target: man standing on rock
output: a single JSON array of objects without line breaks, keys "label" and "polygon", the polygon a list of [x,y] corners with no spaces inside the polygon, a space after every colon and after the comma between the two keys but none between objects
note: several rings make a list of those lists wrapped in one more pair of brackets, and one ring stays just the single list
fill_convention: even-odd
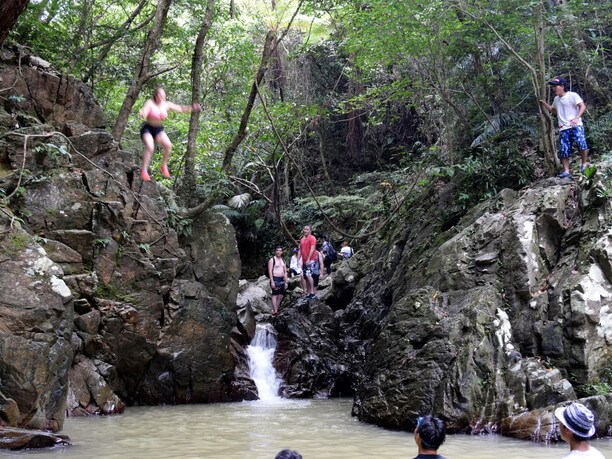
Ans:
[{"label": "man standing on rock", "polygon": [[557,117],[559,129],[559,147],[558,156],[562,163],[564,170],[559,176],[561,178],[572,178],[569,167],[569,159],[571,156],[574,142],[580,151],[581,161],[580,172],[583,173],[588,164],[587,160],[588,152],[588,146],[585,138],[585,134],[581,116],[586,109],[584,102],[578,94],[569,90],[568,82],[563,78],[555,78],[546,83],[552,86],[555,97],[551,106],[545,100],[539,100],[540,105],[545,109]]},{"label": "man standing on rock", "polygon": [[446,432],[446,428],[444,423],[441,419],[429,415],[417,418],[417,426],[414,432],[414,439],[418,449],[418,455],[413,459],[447,459],[437,453],[438,449],[445,440]]},{"label": "man standing on rock", "polygon": [[300,250],[298,254],[298,259],[300,259],[302,263],[302,285],[305,293],[310,297],[315,297],[315,290],[312,275],[312,266],[316,259],[316,239],[312,234],[312,229],[310,225],[306,225],[303,229],[303,236],[300,241]]},{"label": "man standing on rock", "polygon": [[573,403],[568,406],[556,409],[554,413],[556,418],[560,421],[560,435],[562,439],[569,443],[570,449],[570,453],[565,455],[563,459],[605,459],[602,453],[589,445],[588,439],[593,436],[596,430],[594,423],[594,415],[587,407],[579,403]]},{"label": "man standing on rock", "polygon": [[276,315],[278,312],[280,304],[285,294],[285,289],[288,287],[287,270],[286,264],[282,256],[283,254],[283,248],[279,246],[275,250],[275,255],[268,262],[268,276],[270,279],[270,283],[272,291],[272,315]]}]

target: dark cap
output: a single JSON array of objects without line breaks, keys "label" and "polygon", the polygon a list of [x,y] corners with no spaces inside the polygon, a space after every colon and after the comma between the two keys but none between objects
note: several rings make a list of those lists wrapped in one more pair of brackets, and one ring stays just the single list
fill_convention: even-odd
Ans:
[{"label": "dark cap", "polygon": [[548,85],[555,86],[562,86],[565,88],[567,88],[567,82],[564,78],[558,77],[556,77],[547,82]]},{"label": "dark cap", "polygon": [[299,250],[297,248],[293,248],[292,252],[295,253],[297,253]]}]

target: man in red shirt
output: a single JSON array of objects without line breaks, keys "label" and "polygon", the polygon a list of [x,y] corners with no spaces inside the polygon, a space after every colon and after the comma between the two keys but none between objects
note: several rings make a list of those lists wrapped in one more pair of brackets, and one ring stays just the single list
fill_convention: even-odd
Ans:
[{"label": "man in red shirt", "polygon": [[315,260],[316,262],[316,239],[312,234],[312,229],[310,225],[306,225],[303,229],[304,236],[300,239],[300,250],[298,254],[298,259],[300,259],[302,264],[302,285],[305,293],[310,297],[315,297],[315,289],[312,274],[312,265]]}]

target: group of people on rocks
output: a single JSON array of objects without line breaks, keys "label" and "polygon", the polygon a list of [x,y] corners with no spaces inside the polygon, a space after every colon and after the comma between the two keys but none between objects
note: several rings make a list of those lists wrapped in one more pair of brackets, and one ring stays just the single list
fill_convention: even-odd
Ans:
[{"label": "group of people on rocks", "polygon": [[[560,437],[569,444],[570,452],[561,459],[606,459],[601,452],[589,444],[589,440],[596,432],[594,413],[581,403],[574,402],[567,406],[555,409],[554,416],[559,422],[559,429]],[[446,427],[444,421],[437,417],[430,415],[418,417],[413,435],[417,448],[417,455],[412,459],[447,459],[443,456],[438,454],[438,450],[446,439]],[[284,449],[277,454],[275,459],[302,459],[302,455],[296,451],[288,449]]]},{"label": "group of people on rocks", "polygon": [[293,249],[288,269],[283,257],[283,249],[280,245],[276,247],[274,256],[267,261],[267,274],[270,280],[270,286],[272,290],[272,314],[276,315],[279,310],[279,306],[288,286],[288,277],[300,276],[302,289],[307,298],[315,298],[320,279],[331,273],[331,264],[340,258],[348,260],[354,253],[347,241],[343,241],[340,253],[336,252],[328,236],[323,234],[323,242],[319,250],[317,246],[317,239],[312,233],[311,224],[303,227],[303,236],[300,240],[299,247]]}]

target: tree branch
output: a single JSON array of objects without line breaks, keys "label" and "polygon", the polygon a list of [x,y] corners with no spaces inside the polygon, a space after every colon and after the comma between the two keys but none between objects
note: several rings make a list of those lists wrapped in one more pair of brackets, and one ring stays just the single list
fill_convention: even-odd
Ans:
[{"label": "tree branch", "polygon": [[263,81],[269,60],[272,53],[272,49],[275,37],[275,31],[269,31],[266,35],[264,47],[262,55],[262,59],[252,86],[240,123],[238,131],[236,135],[224,153],[224,157],[222,166],[222,170],[227,173],[232,163],[233,157],[239,146],[246,136],[247,132],[247,127],[257,94],[257,87]]},{"label": "tree branch", "polygon": [[[301,168],[297,167],[298,172],[303,181],[306,185],[318,208],[329,225],[338,233],[350,239],[363,239],[378,234],[388,224],[389,224],[397,212],[412,194],[412,192],[418,183],[422,173],[422,169],[418,171],[413,183],[405,196],[391,212],[389,217],[380,225],[374,230],[367,233],[359,234],[351,234],[344,230],[337,227],[329,218],[322,207],[308,181],[303,174]],[[257,87],[257,94],[262,104],[263,109],[272,127],[274,133],[283,148],[286,156],[290,159],[292,163],[297,164],[292,156],[279,133],[271,116],[268,110],[267,105]],[[280,219],[281,224],[283,224],[282,219]]]}]

